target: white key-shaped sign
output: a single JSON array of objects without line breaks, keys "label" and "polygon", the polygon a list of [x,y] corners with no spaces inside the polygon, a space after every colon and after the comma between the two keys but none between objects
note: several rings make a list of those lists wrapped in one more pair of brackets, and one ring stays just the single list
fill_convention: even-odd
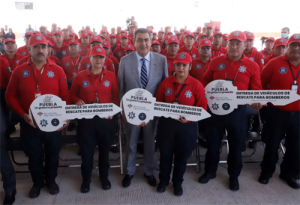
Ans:
[{"label": "white key-shaped sign", "polygon": [[225,115],[230,113],[240,105],[250,104],[257,103],[265,104],[269,102],[274,105],[283,106],[296,101],[300,100],[300,96],[293,91],[289,90],[237,90],[237,86],[233,86],[232,82],[223,80],[216,80],[209,83],[205,88],[206,93],[208,102],[208,107],[210,108],[211,112],[217,115]]},{"label": "white key-shaped sign", "polygon": [[66,105],[66,102],[61,100],[61,98],[57,96],[49,94],[45,94],[35,99],[32,103],[30,107],[29,113],[31,118],[36,126],[41,130],[47,132],[52,132],[57,130],[63,126],[66,122],[66,120],[79,119],[85,118],[86,119],[91,119],[97,115],[101,118],[106,118],[114,115],[120,112],[121,108],[112,103],[98,104],[86,104],[82,106],[72,105]]},{"label": "white key-shaped sign", "polygon": [[121,102],[121,107],[123,104],[123,109],[127,120],[130,124],[139,125],[143,122],[147,123],[155,117],[169,117],[175,119],[179,119],[180,115],[184,117],[189,121],[198,121],[210,117],[210,114],[204,109],[200,107],[175,104],[168,103],[156,102],[156,98],[154,98],[150,92],[143,89],[137,88],[129,91],[124,95]]}]

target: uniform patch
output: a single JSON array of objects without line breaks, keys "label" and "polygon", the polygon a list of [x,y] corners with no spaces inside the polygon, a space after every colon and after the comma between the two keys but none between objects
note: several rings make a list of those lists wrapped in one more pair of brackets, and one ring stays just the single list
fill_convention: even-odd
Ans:
[{"label": "uniform patch", "polygon": [[186,98],[191,98],[192,97],[192,93],[189,89],[188,92],[187,90],[185,94]]},{"label": "uniform patch", "polygon": [[56,51],[53,50],[52,53],[54,55],[56,55]]},{"label": "uniform patch", "polygon": [[223,56],[225,54],[221,53],[220,56]]},{"label": "uniform patch", "polygon": [[90,64],[87,64],[86,67],[86,69],[90,67]]},{"label": "uniform patch", "polygon": [[181,55],[180,53],[178,57],[181,59],[185,58],[187,56],[183,53],[181,53]]},{"label": "uniform patch", "polygon": [[213,56],[213,53],[210,53],[210,56]]},{"label": "uniform patch", "polygon": [[18,64],[19,60],[16,60],[16,64]]},{"label": "uniform patch", "polygon": [[62,54],[65,55],[66,53],[66,51],[62,51]]},{"label": "uniform patch", "polygon": [[264,59],[261,59],[261,64],[264,64]]},{"label": "uniform patch", "polygon": [[141,121],[144,121],[146,118],[146,114],[144,113],[140,113],[139,116],[138,116]]},{"label": "uniform patch", "polygon": [[53,78],[55,76],[54,73],[55,72],[49,71],[48,70],[47,75],[49,78]]},{"label": "uniform patch", "polygon": [[28,77],[30,74],[31,73],[27,70],[26,70],[22,72],[22,76],[24,77]]},{"label": "uniform patch", "polygon": [[252,57],[248,58],[253,61],[254,61],[254,58]]},{"label": "uniform patch", "polygon": [[[120,57],[121,57],[122,53],[120,51],[117,55]],[[129,46],[128,47],[129,49]]]},{"label": "uniform patch", "polygon": [[89,81],[83,81],[82,84],[83,88],[84,86],[85,88],[89,86]]},{"label": "uniform patch", "polygon": [[193,53],[192,58],[196,58],[196,54],[194,54]]},{"label": "uniform patch", "polygon": [[105,87],[109,87],[110,86],[110,82],[106,80],[107,81],[103,81],[105,82],[103,83]]},{"label": "uniform patch", "polygon": [[100,52],[103,51],[99,48],[95,49],[98,51],[96,52]]},{"label": "uniform patch", "polygon": [[287,72],[287,68],[283,67],[282,66],[279,70],[280,73],[282,74],[286,74]]},{"label": "uniform patch", "polygon": [[27,55],[27,52],[25,51],[22,52],[23,55]]},{"label": "uniform patch", "polygon": [[200,69],[201,67],[200,63],[199,65],[198,63],[196,66],[196,69]]},{"label": "uniform patch", "polygon": [[266,58],[266,55],[263,55],[264,58]]},{"label": "uniform patch", "polygon": [[80,52],[83,50],[80,48],[79,51]]},{"label": "uniform patch", "polygon": [[166,91],[166,95],[168,96],[171,95],[172,91],[172,89],[168,88]]},{"label": "uniform patch", "polygon": [[68,62],[67,61],[66,66],[69,66],[71,64]]},{"label": "uniform patch", "polygon": [[81,66],[81,63],[79,63],[78,68],[79,70]]},{"label": "uniform patch", "polygon": [[247,72],[246,71],[246,67],[244,66],[240,66],[238,70],[243,73]]},{"label": "uniform patch", "polygon": [[224,103],[222,106],[223,109],[225,110],[229,110],[230,109],[230,105],[228,103]]},{"label": "uniform patch", "polygon": [[223,70],[225,68],[225,64],[219,64],[218,67],[219,70]]}]

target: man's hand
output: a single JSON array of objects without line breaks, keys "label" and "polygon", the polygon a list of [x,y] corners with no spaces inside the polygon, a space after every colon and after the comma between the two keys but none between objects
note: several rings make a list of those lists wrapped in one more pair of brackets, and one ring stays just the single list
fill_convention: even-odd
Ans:
[{"label": "man's hand", "polygon": [[254,109],[261,109],[263,106],[267,106],[267,104],[262,105],[261,103],[255,103],[251,104],[251,107]]},{"label": "man's hand", "polygon": [[85,102],[84,101],[80,99],[76,104],[77,106],[81,106],[85,105]]},{"label": "man's hand", "polygon": [[182,123],[187,123],[188,122],[186,118],[180,115],[180,118],[178,119],[174,119]]},{"label": "man's hand", "polygon": [[24,119],[26,123],[27,123],[33,127],[36,128],[36,127],[33,123],[30,117],[27,113],[24,113],[23,116]]},{"label": "man's hand", "polygon": [[61,131],[62,130],[69,125],[70,121],[71,120],[67,120],[65,121],[68,123],[64,124],[65,125],[56,131]]},{"label": "man's hand", "polygon": [[105,117],[102,119],[110,119],[110,120],[114,117],[110,116],[109,117]]}]

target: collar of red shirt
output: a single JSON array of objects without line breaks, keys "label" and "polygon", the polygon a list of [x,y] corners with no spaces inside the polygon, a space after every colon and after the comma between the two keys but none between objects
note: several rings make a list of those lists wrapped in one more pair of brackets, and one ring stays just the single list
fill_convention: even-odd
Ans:
[{"label": "collar of red shirt", "polygon": [[169,57],[167,53],[165,55],[168,60],[174,60],[175,58],[176,57],[173,58]]},{"label": "collar of red shirt", "polygon": [[[85,72],[85,75],[93,77],[93,75],[90,70],[91,68],[91,66],[83,72]],[[103,66],[102,71],[100,74],[101,76],[102,74],[105,75],[106,74],[106,70]]]},{"label": "collar of red shirt", "polygon": [[202,61],[203,60],[199,57],[194,59],[194,60],[200,61],[205,64],[208,62],[212,61],[211,60],[211,57],[209,57],[209,60],[205,63],[206,62]]},{"label": "collar of red shirt", "polygon": [[[172,83],[176,83],[179,84],[176,78],[176,74],[172,76],[171,77],[171,81]],[[190,79],[191,79],[190,75],[189,75],[186,80],[183,84],[190,84]]]},{"label": "collar of red shirt", "polygon": [[[246,59],[247,58],[244,53],[243,53],[241,58],[238,60],[236,61],[242,61]],[[226,54],[225,57],[225,59],[227,59],[231,61],[232,61],[228,56],[228,54]]]}]

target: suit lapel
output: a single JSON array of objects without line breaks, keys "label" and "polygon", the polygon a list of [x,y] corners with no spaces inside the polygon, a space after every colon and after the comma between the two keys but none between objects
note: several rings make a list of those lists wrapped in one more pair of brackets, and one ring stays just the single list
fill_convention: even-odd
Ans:
[{"label": "suit lapel", "polygon": [[134,51],[131,55],[131,62],[130,60],[131,64],[130,62],[131,66],[130,65],[131,69],[131,70],[137,81],[140,88],[142,87],[139,76],[138,67],[137,57],[135,52]]},{"label": "suit lapel", "polygon": [[148,82],[146,87],[147,89],[148,85],[151,85],[151,81],[155,78],[154,73],[155,75],[155,64],[156,66],[154,58],[154,54],[150,51],[150,64],[149,73],[149,77]]}]

